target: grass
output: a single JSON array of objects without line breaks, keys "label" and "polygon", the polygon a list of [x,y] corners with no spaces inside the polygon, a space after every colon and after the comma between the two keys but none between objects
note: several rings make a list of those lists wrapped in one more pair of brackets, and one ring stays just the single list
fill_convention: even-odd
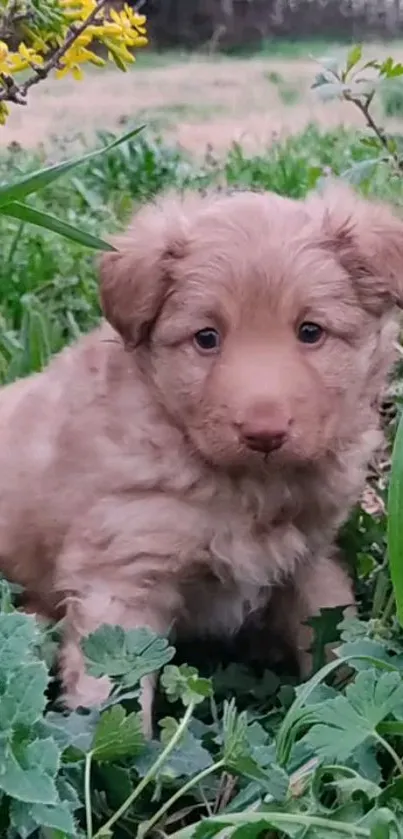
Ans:
[{"label": "grass", "polygon": [[[56,650],[51,630],[38,635],[30,619],[12,611],[13,593],[5,583],[0,588],[0,790],[0,835],[12,839],[32,835],[45,839],[133,837],[172,835],[180,839],[210,837],[221,831],[250,839],[268,832],[280,837],[396,839],[402,835],[403,815],[403,634],[393,615],[390,578],[386,563],[386,523],[383,514],[373,516],[358,506],[339,539],[355,570],[360,617],[343,624],[341,660],[352,666],[357,678],[346,687],[346,675],[335,681],[336,664],[320,670],[305,687],[298,687],[291,667],[283,661],[271,670],[250,655],[251,643],[241,637],[235,648],[185,645],[178,650],[174,664],[168,664],[172,653],[162,641],[104,630],[90,638],[85,650],[90,667],[117,673],[118,703],[99,713],[65,715],[43,699],[43,679],[54,692],[49,666]],[[323,131],[313,125],[257,154],[247,153],[240,144],[232,146],[225,158],[210,155],[196,163],[175,146],[167,146],[151,136],[139,137],[32,197],[33,204],[101,236],[123,227],[134,206],[169,187],[198,189],[210,186],[271,189],[292,197],[302,197],[325,172],[341,173],[374,154],[350,129]],[[57,350],[91,328],[99,319],[96,271],[92,254],[81,247],[29,226],[20,227],[0,217],[0,380],[5,383],[42,367]],[[139,665],[146,669],[165,666],[157,705],[162,737],[148,746],[142,741],[135,702]],[[28,153],[16,148],[0,156],[0,182],[44,164],[45,152]],[[339,613],[325,613],[315,624],[315,662],[322,667],[326,642],[340,637]],[[380,165],[371,180],[362,184],[364,192],[401,202],[401,185]],[[16,766],[33,778],[31,791],[17,777]],[[56,785],[49,802],[43,780],[47,772]],[[199,666],[200,675],[180,662]],[[20,686],[29,676],[30,693]]]},{"label": "grass", "polygon": [[[144,121],[163,133],[167,143],[178,144],[202,161],[207,144],[224,159],[233,142],[241,142],[245,150],[264,153],[272,137],[302,132],[312,120],[326,130],[342,125],[356,127],[361,126],[361,116],[348,103],[336,100],[325,105],[312,95],[310,87],[317,68],[314,57],[346,54],[349,45],[329,41],[297,42],[275,39],[249,57],[238,55],[221,55],[139,52],[134,70],[125,74],[105,69],[87,73],[84,85],[79,86],[70,78],[62,79],[55,86],[51,80],[40,85],[35,91],[30,112],[29,133],[20,109],[14,107],[6,125],[2,129],[3,146],[15,141],[34,150],[42,143],[50,154],[54,154],[54,143],[64,139],[68,156],[80,147],[81,137],[94,144],[96,132],[102,128],[118,133],[123,123],[138,124]],[[365,50],[368,57],[385,58],[391,50],[387,44],[367,44]],[[395,132],[401,130],[401,115],[396,111],[387,118],[388,127]],[[402,41],[393,43],[393,54],[397,60],[403,59]]]}]

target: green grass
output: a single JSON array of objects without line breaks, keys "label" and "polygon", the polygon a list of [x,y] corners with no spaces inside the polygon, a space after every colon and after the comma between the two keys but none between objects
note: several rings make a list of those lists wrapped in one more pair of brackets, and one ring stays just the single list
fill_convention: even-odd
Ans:
[{"label": "green grass", "polygon": [[[165,669],[158,701],[158,719],[164,719],[161,739],[147,746],[142,740],[134,694],[104,713],[62,715],[56,705],[44,706],[43,685],[55,694],[48,668],[56,651],[51,630],[38,636],[31,620],[12,611],[13,594],[6,584],[0,585],[0,835],[6,839],[88,837],[141,838],[145,828],[163,827],[154,837],[172,834],[177,839],[191,839],[198,824],[197,839],[210,838],[223,829],[241,839],[258,839],[263,833],[300,839],[361,839],[399,839],[403,828],[403,635],[393,616],[390,579],[386,564],[386,522],[356,510],[340,536],[340,544],[355,569],[360,618],[342,625],[342,661],[349,662],[358,674],[354,683],[334,679],[332,668],[322,669],[307,686],[298,689],[292,669],[283,661],[270,671],[251,654],[251,643],[241,638],[235,648],[191,644],[178,649],[174,666]],[[176,148],[168,148],[150,136],[133,140],[32,197],[33,204],[101,236],[124,226],[134,206],[170,187],[196,189],[214,185],[273,190],[292,197],[302,197],[326,173],[340,174],[374,154],[354,133],[342,129],[322,134],[312,125],[305,132],[252,157],[235,145],[222,163],[209,159],[197,166]],[[0,378],[3,383],[42,367],[56,350],[90,329],[100,318],[94,255],[80,246],[29,226],[20,227],[0,216]],[[143,669],[165,666],[172,655],[163,642],[102,630],[86,644],[86,657],[93,669],[116,672],[118,689],[137,689],[140,662]],[[9,150],[0,156],[0,182],[47,163],[41,155]],[[371,180],[361,184],[363,192],[401,201],[401,185],[380,165]],[[325,614],[316,622],[315,662],[321,667],[325,642],[338,637],[339,614]],[[200,668],[202,678],[185,667],[176,669],[182,660]],[[25,785],[29,766],[31,786]],[[99,832],[106,823],[112,832]]]}]

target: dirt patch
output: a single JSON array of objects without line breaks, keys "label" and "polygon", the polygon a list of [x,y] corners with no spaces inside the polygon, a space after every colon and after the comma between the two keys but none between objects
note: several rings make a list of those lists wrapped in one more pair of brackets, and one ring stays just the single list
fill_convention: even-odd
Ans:
[{"label": "dirt patch", "polygon": [[[302,130],[311,121],[325,127],[363,124],[353,107],[341,102],[321,103],[309,90],[317,68],[313,61],[296,58],[272,59],[268,56],[242,59],[196,57],[163,65],[158,62],[153,67],[148,55],[143,67],[141,57],[136,67],[126,75],[112,70],[89,72],[82,84],[68,80],[45,83],[32,90],[28,108],[14,107],[8,123],[0,132],[3,146],[14,140],[27,148],[47,144],[56,137],[74,145],[80,136],[90,137],[101,128],[114,130],[126,123],[146,122],[170,140],[176,140],[192,153],[203,154],[208,145],[217,153],[223,153],[234,141],[241,142],[247,150],[258,150],[270,143],[273,138]],[[368,50],[369,55],[386,55],[388,47],[372,45]],[[396,58],[403,59],[403,46],[394,44],[392,52]]]}]

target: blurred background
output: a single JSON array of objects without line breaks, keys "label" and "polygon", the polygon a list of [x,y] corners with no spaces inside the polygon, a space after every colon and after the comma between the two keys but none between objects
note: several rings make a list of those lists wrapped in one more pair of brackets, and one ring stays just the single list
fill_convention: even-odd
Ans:
[{"label": "blurred background", "polygon": [[[50,80],[31,92],[29,132],[25,111],[16,107],[1,134],[2,145],[15,141],[31,148],[54,138],[72,140],[82,133],[88,136],[100,129],[113,130],[126,122],[145,121],[151,129],[199,156],[210,150],[221,153],[239,141],[245,149],[262,149],[273,139],[301,131],[310,122],[327,129],[342,125],[359,125],[360,117],[348,105],[335,101],[324,107],[309,90],[317,69],[312,58],[330,54],[336,57],[346,51],[346,45],[356,40],[367,42],[367,56],[385,57],[392,47],[395,59],[403,58],[403,2],[399,0],[147,0],[143,3],[130,3],[147,15],[150,45],[136,54],[137,59],[133,71],[123,74],[110,68],[86,74],[85,80],[78,86],[71,77],[55,85]],[[388,117],[400,119],[403,106],[395,92],[384,103]],[[118,8],[124,5],[119,1],[111,4]]]}]

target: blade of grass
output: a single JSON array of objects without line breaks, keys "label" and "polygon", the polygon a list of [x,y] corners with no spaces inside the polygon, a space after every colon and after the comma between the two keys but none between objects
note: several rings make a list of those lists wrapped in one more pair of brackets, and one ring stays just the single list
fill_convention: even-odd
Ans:
[{"label": "blade of grass", "polygon": [[51,215],[38,210],[26,204],[19,202],[13,202],[1,208],[0,209],[0,214],[13,217],[23,222],[27,222],[56,233],[66,238],[90,248],[101,251],[111,251],[115,250],[112,245],[93,235],[74,227],[66,222]]},{"label": "blade of grass", "polygon": [[93,159],[108,152],[133,138],[144,129],[144,125],[132,130],[117,138],[110,143],[98,149],[80,156],[28,174],[13,184],[0,185],[0,207],[21,199],[32,193],[37,191],[52,183],[60,177],[83,163]]},{"label": "blade of grass", "polygon": [[388,554],[391,578],[395,596],[397,616],[400,624],[403,625],[403,529],[402,525],[403,519],[403,413],[399,421],[393,448],[391,470],[388,497],[388,513],[387,534]]}]

